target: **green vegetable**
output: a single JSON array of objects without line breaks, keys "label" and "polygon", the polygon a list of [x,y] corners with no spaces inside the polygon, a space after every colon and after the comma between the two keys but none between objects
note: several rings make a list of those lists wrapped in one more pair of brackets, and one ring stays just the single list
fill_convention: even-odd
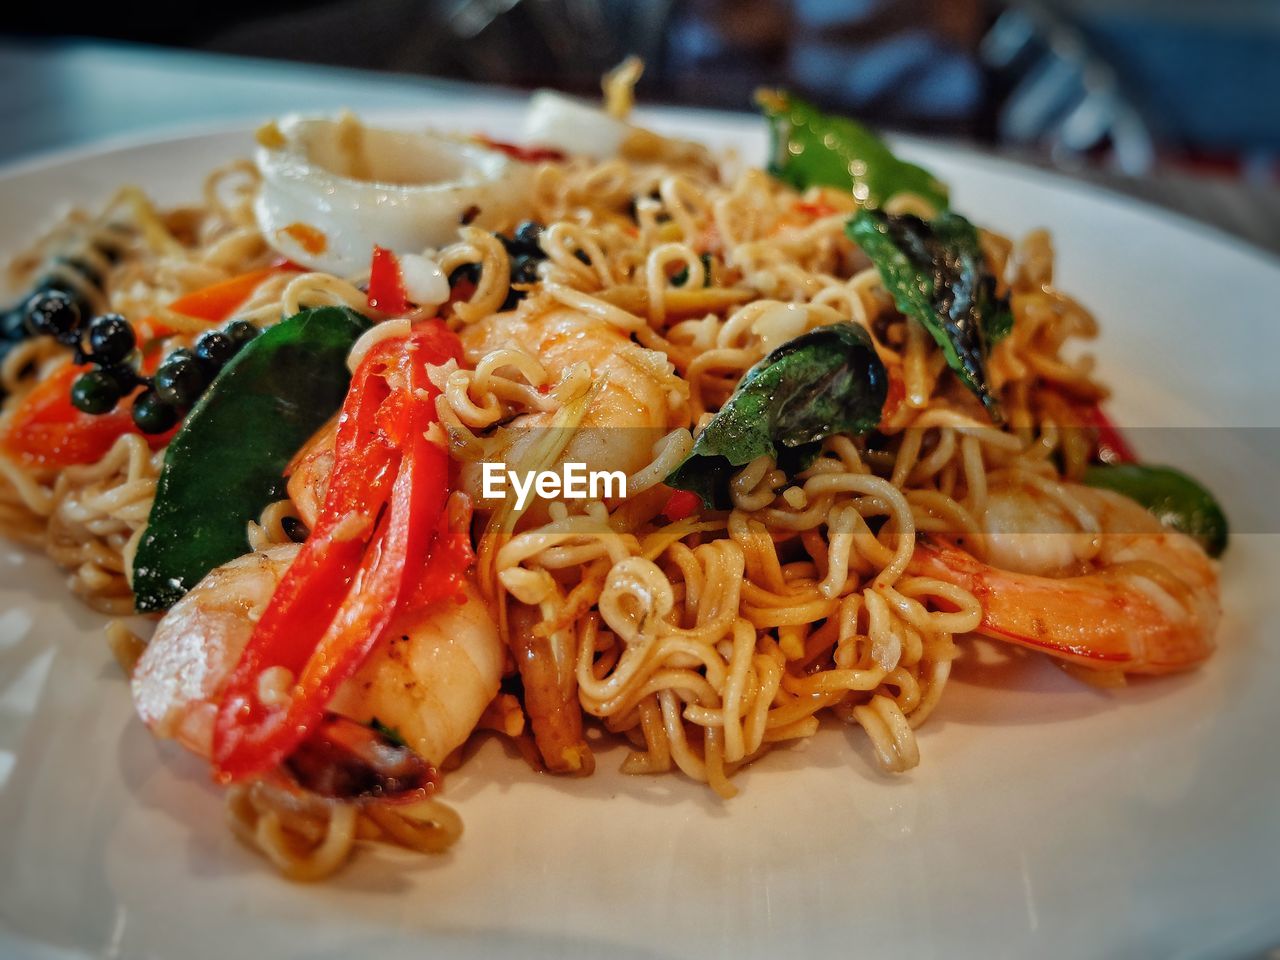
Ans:
[{"label": "green vegetable", "polygon": [[896,216],[863,208],[847,223],[846,232],[870,257],[901,313],[920,322],[938,343],[949,366],[980,399],[994,420],[1001,421],[998,401],[987,386],[986,361],[990,348],[1011,331],[1013,316],[1006,299],[996,295],[996,281],[987,268],[974,225],[960,215],[946,211],[928,223],[912,215]]},{"label": "green vegetable", "polygon": [[133,559],[133,584],[138,612],[162,611],[177,601],[210,570],[248,551],[246,524],[283,493],[282,474],[292,456],[340,407],[350,380],[345,358],[354,342],[370,325],[367,319],[345,308],[323,307],[303,311],[262,332],[229,361],[197,403],[167,449],[147,527]]},{"label": "green vegetable", "polygon": [[762,90],[757,93],[757,100],[770,124],[772,143],[769,173],[800,191],[817,184],[851,190],[856,200],[865,206],[880,207],[898,193],[918,194],[940,211],[948,206],[948,189],[927,171],[897,158],[882,140],[854,120],[825,114],[810,104],[783,91]]},{"label": "green vegetable", "polygon": [[379,734],[393,745],[399,747],[406,747],[407,743],[398,728],[387,725],[382,722],[375,716],[370,719],[369,726],[372,730]]},{"label": "green vegetable", "polygon": [[888,384],[887,374],[865,329],[849,322],[817,328],[780,346],[746,372],[732,396],[700,434],[689,457],[665,479],[668,485],[697,493],[705,506],[727,505],[728,480],[733,470],[765,454],[774,456],[780,467],[793,473],[807,466],[816,454],[821,440],[836,433],[863,434],[873,429],[879,422]]},{"label": "green vegetable", "polygon": [[147,388],[137,395],[133,404],[131,414],[135,425],[144,433],[153,435],[164,433],[171,429],[179,420],[179,412],[175,407],[161,399],[153,388]]},{"label": "green vegetable", "polygon": [[112,411],[118,403],[122,393],[118,380],[109,373],[100,369],[95,369],[82,374],[74,381],[70,394],[71,403],[78,410],[93,415],[100,415]]},{"label": "green vegetable", "polygon": [[[700,258],[704,271],[703,287],[710,287],[712,277],[712,258],[710,253],[701,253]],[[689,268],[684,265],[671,279],[671,285],[678,287],[684,287],[689,281]]]},{"label": "green vegetable", "polygon": [[1212,557],[1220,556],[1228,545],[1229,531],[1228,522],[1224,512],[1212,494],[1189,476],[1173,468],[1127,463],[1089,466],[1083,480],[1088,485],[1118,492],[1140,503],[1165,524],[1196,539]]}]

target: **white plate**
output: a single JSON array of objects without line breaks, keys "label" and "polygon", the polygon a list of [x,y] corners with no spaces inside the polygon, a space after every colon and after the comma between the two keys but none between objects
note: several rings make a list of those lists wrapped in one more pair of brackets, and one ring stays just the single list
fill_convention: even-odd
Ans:
[{"label": "white plate", "polygon": [[[1032,657],[994,675],[963,667],[921,735],[922,766],[904,777],[878,774],[862,734],[832,726],[812,741],[771,755],[738,778],[743,794],[727,804],[678,777],[631,778],[615,773],[622,751],[605,750],[596,777],[584,781],[535,776],[492,742],[446,785],[468,828],[452,854],[432,859],[373,847],[329,884],[293,887],[232,838],[203,765],[149,736],[132,714],[126,687],[102,641],[100,618],[73,602],[47,560],[5,546],[0,565],[0,954],[33,957],[441,956],[782,957],[854,952],[868,956],[1245,956],[1280,945],[1280,696],[1280,633],[1273,615],[1280,537],[1265,531],[1276,470],[1265,430],[1146,432],[1143,450],[1193,470],[1221,495],[1239,530],[1225,561],[1222,651],[1197,673],[1106,692],[1078,685]],[[914,144],[909,154],[953,184],[958,208],[1006,233],[1048,224],[1056,234],[1061,284],[1098,312],[1105,329],[1097,348],[1122,421],[1173,427],[1275,427],[1280,407],[1280,264],[1207,228],[1013,164]],[[121,181],[139,182],[165,202],[193,198],[207,169],[250,148],[247,129],[84,153],[27,166],[0,179],[0,248],[12,252],[59,203],[100,201]],[[763,155],[758,124],[713,114],[661,114],[661,125]],[[432,116],[444,128],[512,130],[511,111],[492,108]]]}]

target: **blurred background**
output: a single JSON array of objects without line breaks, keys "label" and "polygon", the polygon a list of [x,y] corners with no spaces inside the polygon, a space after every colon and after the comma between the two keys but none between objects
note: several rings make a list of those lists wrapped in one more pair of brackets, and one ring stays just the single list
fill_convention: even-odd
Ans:
[{"label": "blurred background", "polygon": [[[6,11],[0,32],[0,120],[5,121],[0,158],[67,142],[85,127],[137,126],[151,110],[159,120],[181,117],[180,78],[222,74],[228,96],[254,101],[250,62],[216,58],[214,54],[337,67],[529,88],[546,85],[590,95],[599,92],[599,74],[633,51],[647,61],[639,92],[643,101],[747,109],[756,85],[784,84],[880,127],[963,140],[1160,200],[1176,187],[1181,209],[1280,251],[1280,3],[1275,0],[633,0],[230,0],[197,9],[148,0],[136,3],[68,9],[29,3]],[[258,75],[263,97],[271,84],[304,83],[306,74],[275,69]],[[156,72],[134,76],[134,88],[82,90],[86,84],[114,82],[151,64]],[[87,117],[75,120],[54,115],[77,102]]]}]

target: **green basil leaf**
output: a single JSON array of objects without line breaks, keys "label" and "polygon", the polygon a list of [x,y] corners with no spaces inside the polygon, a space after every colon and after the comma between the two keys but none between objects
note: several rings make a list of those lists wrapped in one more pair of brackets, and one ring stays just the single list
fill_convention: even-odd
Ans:
[{"label": "green basil leaf", "polygon": [[149,520],[133,560],[133,587],[138,612],[165,611],[212,569],[249,551],[246,524],[283,493],[283,472],[293,455],[340,408],[351,379],[345,361],[353,342],[371,325],[366,318],[343,307],[307,309],[263,331],[226,364],[194,407],[167,448]]},{"label": "green basil leaf", "polygon": [[888,376],[866,330],[853,323],[840,323],[816,328],[780,346],[746,372],[732,396],[700,434],[689,457],[665,479],[668,485],[697,493],[706,507],[727,506],[728,479],[734,470],[764,455],[772,455],[782,468],[792,474],[808,465],[824,438],[841,433],[860,435],[876,428],[887,393]]},{"label": "green basil leaf", "polygon": [[1229,538],[1229,525],[1224,511],[1211,493],[1188,475],[1170,467],[1124,463],[1089,466],[1084,477],[1085,484],[1118,492],[1141,504],[1165,524],[1196,539],[1212,557],[1220,556],[1226,548]]},{"label": "green basil leaf", "polygon": [[979,398],[997,423],[1001,418],[998,401],[988,386],[986,362],[991,347],[1011,331],[1013,318],[1007,299],[997,296],[995,279],[987,269],[975,227],[963,217],[948,210],[928,223],[912,215],[895,216],[863,208],[847,224],[846,233],[870,257],[899,310],[925,327],[942,350],[949,366]]},{"label": "green basil leaf", "polygon": [[898,193],[918,194],[940,211],[948,206],[948,188],[925,169],[897,158],[884,142],[859,123],[847,118],[825,114],[812,105],[784,91],[763,90],[757,93],[757,99],[770,125],[772,145],[768,170],[775,177],[799,190],[818,185],[849,189],[860,204],[878,208]]}]

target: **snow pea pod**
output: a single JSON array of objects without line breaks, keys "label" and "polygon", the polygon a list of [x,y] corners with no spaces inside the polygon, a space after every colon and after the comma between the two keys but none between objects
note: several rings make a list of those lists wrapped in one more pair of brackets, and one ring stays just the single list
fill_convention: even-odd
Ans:
[{"label": "snow pea pod", "polygon": [[948,206],[947,187],[923,168],[899,159],[882,140],[862,125],[848,118],[828,115],[801,99],[781,90],[761,90],[755,96],[771,126],[772,146],[768,169],[772,175],[799,190],[818,185],[849,189],[857,201],[864,206],[881,207],[895,195],[906,193],[918,195],[940,211]]},{"label": "snow pea pod", "polygon": [[1086,470],[1083,480],[1086,485],[1118,492],[1141,504],[1165,524],[1196,539],[1212,557],[1218,557],[1225,551],[1229,537],[1229,525],[1224,511],[1212,494],[1191,477],[1173,468],[1133,463],[1093,465]]},{"label": "snow pea pod", "polygon": [[191,411],[167,448],[148,522],[134,557],[132,583],[138,612],[162,612],[178,600],[209,571],[249,551],[246,525],[283,494],[283,472],[295,452],[340,408],[351,378],[345,360],[355,340],[371,325],[366,318],[344,307],[323,307],[304,310],[264,331],[226,364]]}]

